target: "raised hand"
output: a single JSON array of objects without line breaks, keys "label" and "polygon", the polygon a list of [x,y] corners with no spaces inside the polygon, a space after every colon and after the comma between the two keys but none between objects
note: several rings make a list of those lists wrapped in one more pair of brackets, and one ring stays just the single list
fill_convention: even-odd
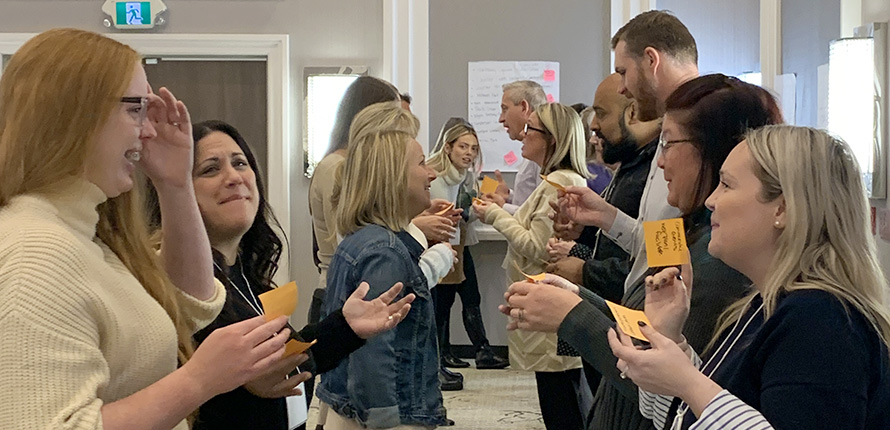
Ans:
[{"label": "raised hand", "polygon": [[447,242],[451,240],[456,232],[455,223],[449,218],[445,216],[435,215],[419,215],[412,220],[415,226],[419,228],[423,232],[425,237],[431,242]]},{"label": "raised hand", "polygon": [[516,282],[511,285],[505,295],[506,305],[500,305],[499,310],[512,318],[507,326],[508,330],[520,329],[524,330],[555,333],[566,316],[582,299],[576,294],[566,289],[543,283]]},{"label": "raised hand", "polygon": [[583,283],[583,274],[584,260],[576,257],[567,257],[550,264],[546,267],[546,271],[564,278],[572,283],[579,284]]},{"label": "raised hand", "polygon": [[368,301],[364,299],[369,290],[369,285],[363,281],[346,301],[342,309],[345,319],[354,332],[364,340],[395,327],[409,313],[415,294],[408,294],[397,302],[391,303],[402,290],[403,286],[401,282],[395,284],[388,290],[376,298]]},{"label": "raised hand", "polygon": [[558,191],[560,213],[569,220],[582,225],[596,226],[606,231],[610,230],[617,215],[617,209],[588,187],[568,186],[565,191]]},{"label": "raised hand", "polygon": [[692,272],[691,265],[683,265],[683,277],[679,268],[675,267],[665,268],[652,276],[648,276],[645,280],[646,295],[644,309],[646,314],[654,328],[677,343],[682,343],[685,339],[682,330],[689,313],[691,296],[691,290],[684,281],[691,283]]},{"label": "raised hand", "polygon": [[551,262],[556,262],[567,257],[572,248],[574,247],[575,243],[574,241],[563,241],[553,237],[551,237],[548,241],[546,246]]},{"label": "raised hand", "polygon": [[[510,189],[499,170],[495,170],[494,175],[495,173],[495,178],[498,182],[498,186],[495,191],[495,193],[503,197],[503,199],[507,199],[510,193]],[[500,204],[501,207],[504,204]]]},{"label": "raised hand", "polygon": [[721,391],[721,387],[699,371],[692,363],[687,354],[673,341],[649,326],[641,326],[640,329],[650,342],[651,348],[646,350],[637,348],[628,336],[614,329],[609,331],[607,336],[614,355],[619,359],[616,366],[623,375],[632,379],[639,388],[652,393],[678,397],[684,399],[696,414],[700,415],[705,406]]},{"label": "raised hand", "polygon": [[480,203],[474,200],[472,207],[477,218],[484,223],[488,223],[485,218],[488,211],[495,205],[492,203],[484,202]]},{"label": "raised hand", "polygon": [[149,101],[147,117],[156,133],[152,138],[144,139],[139,164],[146,174],[157,187],[170,186],[179,187],[190,186],[193,164],[193,141],[191,120],[187,109],[183,102],[176,99],[170,91],[162,87],[157,94],[148,94]]},{"label": "raised hand", "polygon": [[558,201],[550,201],[549,204],[554,211],[548,216],[553,220],[554,236],[559,239],[567,241],[574,241],[579,238],[583,230],[584,226],[576,223],[570,220],[564,215],[561,212]]}]

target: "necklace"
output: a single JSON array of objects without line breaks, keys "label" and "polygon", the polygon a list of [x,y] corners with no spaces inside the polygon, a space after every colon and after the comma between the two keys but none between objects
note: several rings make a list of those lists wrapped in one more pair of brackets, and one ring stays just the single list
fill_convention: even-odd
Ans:
[{"label": "necklace", "polygon": [[226,278],[227,283],[231,285],[248,304],[258,315],[264,315],[264,313],[256,295],[254,293],[245,275],[244,276],[243,263],[239,260],[239,267],[241,276],[248,290],[247,295],[233,282],[231,280],[226,273],[216,262],[213,263],[215,268]]},{"label": "necklace", "polygon": [[[763,308],[764,304],[762,302],[755,312],[749,318],[740,331],[735,337],[729,347],[725,350],[713,369],[705,375],[710,378],[719,367],[741,337],[750,324]],[[685,416],[689,409],[689,405],[685,402],[682,402],[671,428],[676,429],[682,428],[682,424]],[[728,335],[720,345],[713,356],[711,356],[701,369],[707,368],[713,360],[723,348],[729,339]],[[741,322],[742,316],[738,319],[729,333],[735,332]]]}]

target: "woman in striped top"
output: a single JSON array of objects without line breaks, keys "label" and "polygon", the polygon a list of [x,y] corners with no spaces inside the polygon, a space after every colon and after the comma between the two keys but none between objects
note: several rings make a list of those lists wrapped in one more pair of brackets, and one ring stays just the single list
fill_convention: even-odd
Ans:
[{"label": "woman in striped top", "polygon": [[885,310],[887,283],[877,263],[874,240],[868,231],[868,204],[859,170],[849,145],[819,130],[790,126],[768,126],[753,132],[731,152],[720,172],[721,183],[706,203],[713,211],[710,253],[750,278],[757,289],[752,295],[729,308],[703,363],[694,352],[671,341],[688,313],[688,290],[673,267],[647,279],[646,312],[655,327],[642,327],[653,348],[638,350],[623,334],[609,333],[618,368],[641,388],[641,412],[654,418],[656,425],[672,422],[673,429],[815,429],[890,429],[890,318]]}]

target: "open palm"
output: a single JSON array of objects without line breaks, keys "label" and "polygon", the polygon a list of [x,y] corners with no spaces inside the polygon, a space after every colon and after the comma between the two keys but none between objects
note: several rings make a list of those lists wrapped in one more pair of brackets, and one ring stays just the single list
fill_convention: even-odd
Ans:
[{"label": "open palm", "polygon": [[392,302],[402,290],[402,283],[397,283],[377,298],[368,301],[364,300],[369,290],[369,286],[366,282],[362,282],[346,301],[342,309],[345,319],[354,332],[364,340],[395,327],[407,314],[415,297],[415,294],[409,294],[396,302]]}]

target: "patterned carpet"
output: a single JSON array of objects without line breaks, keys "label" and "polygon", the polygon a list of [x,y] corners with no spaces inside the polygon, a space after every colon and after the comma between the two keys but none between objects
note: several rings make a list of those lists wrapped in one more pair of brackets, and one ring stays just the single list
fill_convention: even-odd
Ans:
[{"label": "patterned carpet", "polygon": [[[538,404],[534,373],[509,370],[477,370],[472,367],[468,369],[459,369],[465,379],[464,390],[443,393],[445,405],[448,411],[448,417],[456,422],[454,427],[439,427],[440,430],[543,430],[544,428]],[[315,429],[317,411],[317,403],[315,399],[310,409],[307,429]]]}]

